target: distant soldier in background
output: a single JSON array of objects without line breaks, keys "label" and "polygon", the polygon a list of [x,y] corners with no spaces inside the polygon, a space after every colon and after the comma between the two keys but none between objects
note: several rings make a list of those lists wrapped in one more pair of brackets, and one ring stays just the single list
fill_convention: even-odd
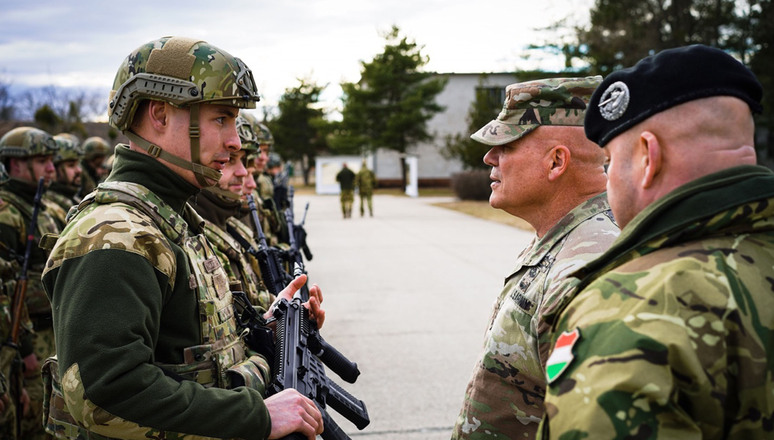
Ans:
[{"label": "distant soldier in background", "polygon": [[[37,246],[43,236],[50,233],[57,234],[61,228],[51,211],[56,205],[43,199],[38,213],[36,230],[28,231],[32,222],[33,206],[39,180],[44,179],[44,187],[54,181],[56,173],[53,158],[59,147],[51,135],[40,129],[29,127],[18,127],[5,134],[0,140],[0,158],[6,167],[9,178],[0,188],[0,246],[2,259],[15,264],[21,269],[29,234],[34,239],[28,263],[27,282],[25,301],[34,333],[31,339],[34,356],[28,356],[29,347],[22,346],[21,356],[25,359],[24,383],[31,400],[30,410],[22,419],[21,430],[22,438],[29,439],[47,438],[41,422],[43,393],[40,364],[47,357],[54,354],[56,349],[52,325],[52,311],[50,303],[43,289],[40,278],[49,253]],[[8,288],[11,281],[4,279],[4,286]]]},{"label": "distant soldier in background", "polygon": [[368,168],[365,160],[363,160],[361,168],[356,175],[355,180],[355,185],[358,189],[358,193],[360,197],[360,213],[363,218],[365,211],[364,205],[367,204],[369,215],[373,218],[373,205],[372,200],[373,190],[376,185],[376,179],[374,173]]},{"label": "distant soldier in background", "polygon": [[72,134],[62,133],[53,137],[59,147],[54,157],[54,163],[56,170],[56,179],[48,188],[45,194],[46,198],[62,208],[53,212],[61,223],[65,224],[65,218],[62,213],[66,214],[69,208],[81,201],[80,197],[82,172],[80,161],[83,156],[80,140]]},{"label": "distant soldier in background", "polygon": [[336,174],[336,180],[340,185],[340,200],[342,212],[344,218],[350,218],[354,199],[354,189],[355,173],[348,168],[347,163],[342,163],[342,169]]},{"label": "distant soldier in background", "polygon": [[86,139],[83,143],[82,147],[84,154],[81,164],[82,171],[80,196],[83,197],[89,193],[106,177],[103,164],[110,152],[109,144],[103,139],[97,136],[93,136]]}]

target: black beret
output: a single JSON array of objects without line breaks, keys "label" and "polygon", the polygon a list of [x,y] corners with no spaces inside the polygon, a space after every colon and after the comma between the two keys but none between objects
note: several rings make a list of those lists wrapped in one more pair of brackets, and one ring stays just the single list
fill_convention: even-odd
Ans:
[{"label": "black beret", "polygon": [[603,147],[616,136],[638,123],[661,111],[692,100],[715,96],[732,96],[743,100],[749,105],[752,112],[761,112],[762,87],[752,72],[740,62],[722,50],[702,45],[692,45],[663,51],[639,61],[635,66],[614,72],[605,78],[592,96],[584,121],[585,134],[592,141]]}]

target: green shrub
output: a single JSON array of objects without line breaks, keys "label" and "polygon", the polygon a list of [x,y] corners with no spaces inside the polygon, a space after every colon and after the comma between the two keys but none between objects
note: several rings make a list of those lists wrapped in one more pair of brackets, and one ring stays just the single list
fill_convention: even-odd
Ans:
[{"label": "green shrub", "polygon": [[489,177],[490,171],[488,170],[473,170],[456,173],[451,176],[451,187],[457,197],[462,200],[488,200],[491,193],[490,185],[491,181]]}]

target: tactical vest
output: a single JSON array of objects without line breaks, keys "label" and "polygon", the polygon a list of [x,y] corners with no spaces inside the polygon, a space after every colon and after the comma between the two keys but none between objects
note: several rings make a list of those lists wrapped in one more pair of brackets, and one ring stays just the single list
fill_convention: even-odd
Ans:
[{"label": "tactical vest", "polygon": [[[40,261],[29,262],[27,275],[28,283],[25,298],[29,314],[34,317],[51,316],[51,306],[40,280],[45,262],[45,257]],[[32,204],[24,200],[17,195],[7,191],[0,191],[0,197],[18,210],[21,215],[18,231],[19,243],[26,244],[28,229],[31,222],[33,209]],[[51,210],[56,206],[51,202],[43,199],[38,213],[36,237],[42,237],[48,234],[57,234],[61,231],[59,225],[51,214]],[[33,245],[33,254],[38,254],[38,244],[36,241]],[[21,252],[20,257],[24,256],[23,248]]]},{"label": "tactical vest", "polygon": [[[262,357],[255,355],[249,357],[237,327],[226,273],[214,250],[203,234],[190,235],[188,229],[201,230],[204,220],[187,204],[183,216],[178,215],[172,208],[143,186],[126,182],[104,182],[68,214],[68,221],[92,203],[105,204],[124,204],[138,209],[149,217],[167,239],[181,247],[186,254],[190,270],[189,287],[198,293],[201,334],[200,344],[183,349],[184,362],[180,364],[156,364],[168,375],[180,381],[189,380],[197,382],[206,387],[231,388],[242,385],[254,388],[262,393],[269,376],[268,365]],[[83,430],[70,415],[63,396],[56,359],[51,357],[44,365],[45,399],[44,417],[48,431],[72,439],[83,438]],[[88,438],[107,438],[90,433]]]}]

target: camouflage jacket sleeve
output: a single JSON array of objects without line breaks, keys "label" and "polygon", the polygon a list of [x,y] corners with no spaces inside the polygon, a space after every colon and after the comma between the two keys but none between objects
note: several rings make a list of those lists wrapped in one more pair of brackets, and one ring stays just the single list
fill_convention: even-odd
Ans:
[{"label": "camouflage jacket sleeve", "polygon": [[[140,219],[133,223],[132,242],[125,242],[126,211],[104,204],[104,212],[91,218],[80,217],[81,230],[67,229],[53,250],[43,281],[54,307],[54,322],[64,398],[73,417],[92,431],[109,437],[128,438],[170,438],[191,439],[204,437],[264,439],[270,427],[268,412],[259,391],[245,388],[230,390],[204,387],[193,381],[179,381],[167,375],[156,364],[182,364],[183,349],[201,341],[197,301],[192,301],[183,250],[174,246]],[[87,244],[95,240],[102,244],[95,249]]]}]

